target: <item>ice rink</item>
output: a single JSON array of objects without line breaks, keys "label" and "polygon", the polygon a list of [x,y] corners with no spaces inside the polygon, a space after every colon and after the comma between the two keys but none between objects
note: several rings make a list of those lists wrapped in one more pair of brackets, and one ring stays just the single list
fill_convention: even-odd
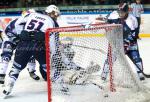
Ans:
[{"label": "ice rink", "polygon": [[[6,99],[0,99],[0,102],[48,102],[47,99],[47,85],[45,81],[41,78],[40,81],[35,81],[29,77],[29,75],[27,71],[27,69],[24,69],[21,73],[18,80],[17,81],[15,87],[14,87],[12,95],[8,98]],[[150,61],[149,63],[150,59],[150,38],[142,38],[142,39],[138,41],[139,45],[139,48],[141,56],[143,60],[144,66],[144,71],[145,73],[149,73],[150,75]],[[143,83],[144,84],[148,87],[150,88],[150,79],[146,79]],[[0,96],[2,96],[2,94],[1,94],[3,89],[2,88],[1,86],[0,88]],[[39,76],[41,75],[37,72],[37,73]],[[57,101],[60,102],[64,102],[62,101]],[[38,72],[38,67],[37,70]],[[82,101],[85,102],[87,101]],[[76,94],[78,94],[77,92]],[[90,96],[90,93],[89,94]]]}]

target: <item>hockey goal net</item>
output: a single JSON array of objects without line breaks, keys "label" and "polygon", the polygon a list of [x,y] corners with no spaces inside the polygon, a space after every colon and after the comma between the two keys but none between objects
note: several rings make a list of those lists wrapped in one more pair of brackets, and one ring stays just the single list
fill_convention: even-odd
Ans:
[{"label": "hockey goal net", "polygon": [[[136,74],[133,69],[129,65],[124,53],[123,44],[123,40],[122,27],[121,25],[107,24],[96,24],[98,25],[93,25],[88,28],[82,27],[84,26],[64,27],[60,28],[48,29],[45,36],[46,40],[46,54],[47,72],[48,94],[48,102],[92,102],[90,101],[97,102],[148,102],[147,95],[148,95],[145,89],[139,81]],[[108,70],[105,77],[106,79],[102,81],[102,73],[104,69],[103,66],[108,66]],[[60,35],[58,37],[53,35]],[[107,61],[107,64],[104,63]]]}]

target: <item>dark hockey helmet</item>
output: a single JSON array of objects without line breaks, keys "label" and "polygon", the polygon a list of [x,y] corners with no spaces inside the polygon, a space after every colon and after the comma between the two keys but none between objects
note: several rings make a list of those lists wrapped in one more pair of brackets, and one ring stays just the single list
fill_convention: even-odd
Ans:
[{"label": "dark hockey helmet", "polygon": [[126,3],[120,3],[118,9],[118,11],[123,12],[128,12],[129,8],[128,4]]}]

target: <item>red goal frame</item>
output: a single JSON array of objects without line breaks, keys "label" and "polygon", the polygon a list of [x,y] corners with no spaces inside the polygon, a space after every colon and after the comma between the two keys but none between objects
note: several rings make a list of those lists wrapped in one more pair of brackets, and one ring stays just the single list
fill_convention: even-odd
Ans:
[{"label": "red goal frame", "polygon": [[[48,98],[48,102],[52,102],[52,86],[50,76],[51,78],[50,73],[51,73],[50,68],[51,65],[50,60],[51,62],[50,55],[50,47],[49,43],[50,41],[49,36],[50,32],[70,32],[81,31],[85,30],[100,29],[105,29],[106,31],[111,30],[112,30],[113,26],[114,27],[120,26],[120,24],[109,24],[104,23],[100,24],[94,24],[90,26],[94,26],[97,28],[91,27],[93,28],[84,28],[83,25],[79,26],[62,27],[56,28],[50,28],[46,30],[45,35],[45,39],[46,55],[46,60],[47,76],[47,82]],[[110,69],[110,75],[111,73],[110,78],[110,91],[114,92],[113,91],[115,90],[113,82],[113,80],[112,76],[111,76],[113,72],[112,71],[112,65],[109,66],[111,66]],[[111,46],[109,46],[109,53],[111,56]],[[111,60],[113,59],[109,59],[109,62],[113,61]]]}]

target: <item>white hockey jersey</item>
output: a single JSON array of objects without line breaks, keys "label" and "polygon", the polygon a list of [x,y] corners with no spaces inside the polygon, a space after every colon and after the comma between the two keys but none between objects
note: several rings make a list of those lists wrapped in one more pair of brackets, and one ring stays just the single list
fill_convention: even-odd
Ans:
[{"label": "white hockey jersey", "polygon": [[45,31],[49,28],[53,28],[57,26],[56,25],[53,19],[47,15],[42,14],[38,13],[31,13],[31,14],[25,17],[25,19],[21,19],[17,20],[21,22],[19,23],[26,23],[24,29],[25,30],[30,32],[31,31],[35,31],[38,30],[36,31],[47,32]]}]

